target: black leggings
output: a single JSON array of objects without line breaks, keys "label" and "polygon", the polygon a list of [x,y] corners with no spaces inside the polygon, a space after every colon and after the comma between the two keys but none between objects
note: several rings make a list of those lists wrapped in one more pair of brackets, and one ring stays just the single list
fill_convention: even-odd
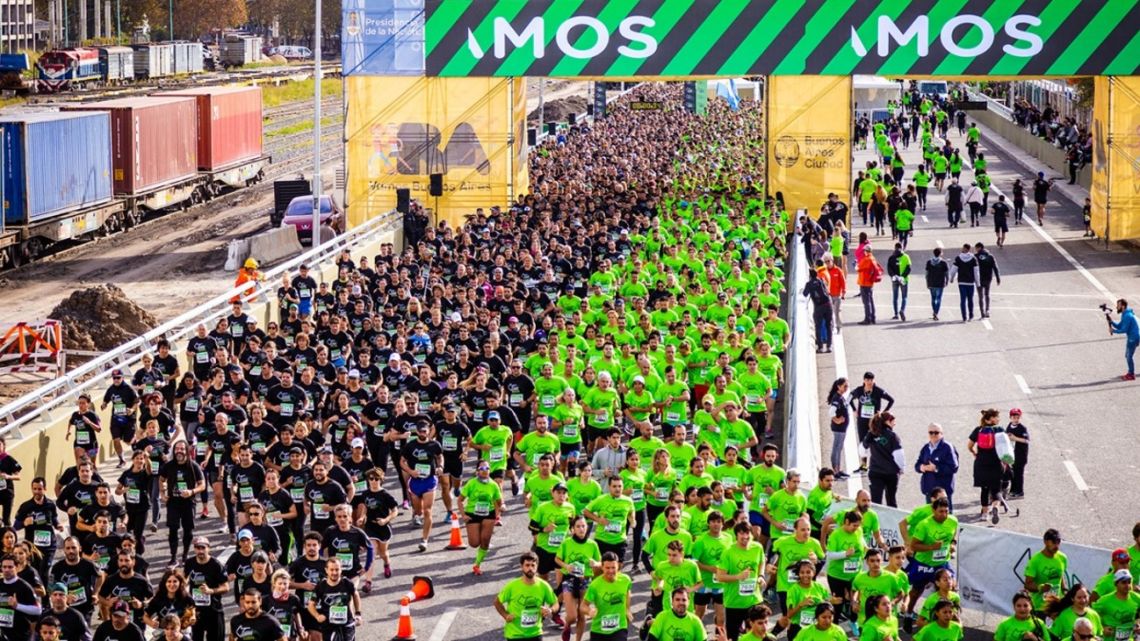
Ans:
[{"label": "black leggings", "polygon": [[140,504],[140,505],[132,507],[126,511],[128,528],[135,537],[139,555],[145,553],[145,543],[144,539],[147,520],[147,514],[150,507],[146,504]]},{"label": "black leggings", "polygon": [[891,507],[897,507],[897,500],[896,496],[899,482],[899,478],[897,474],[883,474],[871,472],[868,475],[870,483],[870,491],[873,503],[884,505]]},{"label": "black leggings", "polygon": [[406,479],[400,465],[400,451],[387,448],[377,448],[373,460],[377,469],[382,471],[386,471],[390,459],[399,481],[402,498],[404,502],[410,501]]},{"label": "black leggings", "polygon": [[220,608],[198,607],[196,623],[192,627],[192,641],[224,641],[226,637],[223,612]]},{"label": "black leggings", "polygon": [[1000,497],[1000,482],[996,484],[988,487],[984,486],[980,488],[980,495],[982,509],[988,508],[993,502],[997,502]]},{"label": "black leggings", "polygon": [[633,540],[632,557],[632,564],[634,568],[642,559],[642,537],[646,522],[646,513],[644,509],[635,511],[635,524],[632,535]]},{"label": "black leggings", "polygon": [[725,621],[727,638],[733,641],[737,641],[741,634],[742,629],[747,619],[748,608],[725,608]]},{"label": "black leggings", "polygon": [[168,543],[171,556],[175,557],[177,553],[179,531],[181,527],[182,557],[188,556],[194,530],[194,520],[195,516],[192,501],[177,500],[168,502],[167,515],[168,537]]},{"label": "black leggings", "polygon": [[0,507],[2,507],[2,515],[3,525],[6,527],[11,527],[12,512],[14,497],[14,490],[10,488],[0,491]]}]

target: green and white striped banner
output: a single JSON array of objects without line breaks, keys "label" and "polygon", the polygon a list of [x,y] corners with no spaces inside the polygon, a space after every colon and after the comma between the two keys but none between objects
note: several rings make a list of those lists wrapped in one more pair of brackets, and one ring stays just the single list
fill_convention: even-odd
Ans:
[{"label": "green and white striped banner", "polygon": [[771,75],[1020,76],[1135,75],[1140,64],[1140,0],[428,0],[424,3],[423,46],[426,76],[666,77]]}]

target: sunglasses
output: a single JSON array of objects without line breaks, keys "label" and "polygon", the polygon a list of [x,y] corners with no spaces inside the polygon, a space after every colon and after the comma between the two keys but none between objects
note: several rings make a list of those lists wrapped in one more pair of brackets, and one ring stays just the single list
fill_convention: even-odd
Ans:
[{"label": "sunglasses", "polygon": [[938,431],[929,431],[928,434],[931,435],[939,435],[942,433]]},{"label": "sunglasses", "polygon": [[1089,634],[1075,633],[1074,637],[1075,635],[1078,639],[1082,639],[1089,640],[1096,638],[1094,634]]}]

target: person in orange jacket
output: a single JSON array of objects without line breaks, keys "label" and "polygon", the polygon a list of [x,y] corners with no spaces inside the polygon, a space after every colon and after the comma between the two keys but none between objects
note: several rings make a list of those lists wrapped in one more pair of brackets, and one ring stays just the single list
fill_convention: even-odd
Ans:
[{"label": "person in orange jacket", "polygon": [[256,290],[257,283],[265,280],[264,276],[259,270],[259,264],[257,260],[253,258],[247,258],[243,266],[239,268],[237,277],[234,286],[236,288],[246,286],[241,294],[236,295],[229,300],[230,304],[241,302],[243,297],[247,301],[252,301]]},{"label": "person in orange jacket", "polygon": [[875,306],[873,295],[873,286],[882,279],[883,269],[874,257],[870,244],[865,249],[862,256],[857,265],[859,292],[863,304],[865,317],[859,324],[864,325],[872,325],[876,323]]},{"label": "person in orange jacket", "polygon": [[826,256],[824,260],[825,268],[834,317],[833,324],[835,334],[841,333],[840,305],[842,300],[846,294],[846,278],[845,271],[837,264],[832,256]]}]

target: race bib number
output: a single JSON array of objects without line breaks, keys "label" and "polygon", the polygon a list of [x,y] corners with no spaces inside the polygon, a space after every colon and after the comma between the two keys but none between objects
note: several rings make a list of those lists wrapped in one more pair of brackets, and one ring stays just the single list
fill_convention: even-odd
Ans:
[{"label": "race bib number", "polygon": [[756,583],[753,578],[749,578],[739,583],[739,594],[742,596],[750,596],[756,593]]},{"label": "race bib number", "polygon": [[669,500],[670,488],[666,487],[656,487],[654,496],[656,500],[663,501]]},{"label": "race bib number", "polygon": [[336,558],[341,567],[342,571],[346,571],[351,570],[355,561],[355,556],[351,553],[337,553]]},{"label": "race bib number", "polygon": [[944,563],[948,561],[950,555],[950,551],[949,547],[944,547],[937,550],[934,550],[932,554],[932,560],[937,563]]},{"label": "race bib number", "polygon": [[1115,630],[1114,637],[1115,641],[1128,641],[1132,636],[1132,632],[1131,628],[1123,627],[1125,628],[1118,628]]},{"label": "race bib number", "polygon": [[487,502],[477,502],[474,506],[474,515],[479,516],[489,516],[491,509],[491,504]]},{"label": "race bib number", "polygon": [[766,492],[761,491],[756,494],[757,503],[758,507],[763,507],[768,503],[769,496]]},{"label": "race bib number", "polygon": [[607,423],[609,419],[609,412],[606,410],[602,410],[594,415],[594,423],[601,425]]},{"label": "race bib number", "polygon": [[138,504],[141,499],[141,491],[136,488],[128,488],[126,492],[126,499],[127,503],[132,504]]},{"label": "race bib number", "polygon": [[419,477],[424,478],[431,476],[432,472],[432,468],[430,464],[417,464],[415,467],[415,471]]},{"label": "race bib number", "polygon": [[247,502],[254,500],[254,493],[252,487],[244,485],[240,485],[239,488],[239,499],[242,503]]},{"label": "race bib number", "polygon": [[292,638],[291,631],[291,624],[279,624],[282,630],[283,636],[286,638]]},{"label": "race bib number", "polygon": [[200,588],[195,588],[192,592],[192,600],[196,606],[209,606],[211,603],[211,596],[202,591]]},{"label": "race bib number", "polygon": [[200,351],[195,353],[195,359],[196,363],[201,364],[205,364],[209,362],[209,354],[204,351]]},{"label": "race bib number", "polygon": [[455,437],[446,437],[446,436],[442,438],[441,446],[443,450],[448,451],[457,451],[458,447],[458,439]]},{"label": "race bib number", "polygon": [[620,625],[620,614],[608,614],[610,615],[605,615],[600,618],[600,625],[602,632],[608,634],[617,631]]},{"label": "race bib number", "polygon": [[504,453],[502,449],[497,448],[490,451],[490,461],[494,462],[498,462],[504,460]]},{"label": "race bib number", "polygon": [[280,405],[280,415],[283,417],[289,417],[293,416],[294,410],[294,404],[292,403],[282,402]]},{"label": "race bib number", "polygon": [[842,572],[846,574],[854,574],[860,572],[860,559],[854,557],[844,559],[842,567]]},{"label": "race bib number", "polygon": [[367,491],[367,481],[363,479],[355,482],[354,484],[354,488],[357,493],[362,493]]},{"label": "race bib number", "polygon": [[734,477],[722,477],[720,480],[724,488],[728,490],[731,490],[739,487],[739,480]]},{"label": "race bib number", "polygon": [[566,530],[556,530],[549,533],[548,538],[548,544],[552,546],[556,546],[560,544],[565,540]]},{"label": "race bib number", "polygon": [[338,606],[330,606],[328,618],[329,622],[335,625],[345,625],[348,621],[348,606],[344,605],[340,605]]},{"label": "race bib number", "polygon": [[199,408],[199,399],[196,397],[191,397],[186,400],[184,404],[185,410],[189,412],[196,412]]},{"label": "race bib number", "polygon": [[874,405],[869,403],[863,403],[860,408],[860,418],[869,419],[874,416]]},{"label": "race bib number", "polygon": [[67,593],[72,597],[71,606],[77,606],[87,602],[87,597],[86,592],[81,586],[76,588],[70,588]]},{"label": "race bib number", "polygon": [[113,405],[113,411],[114,415],[118,416],[122,416],[127,413],[125,404],[121,402],[114,402]]},{"label": "race bib number", "polygon": [[518,407],[522,405],[524,398],[523,394],[514,393],[509,395],[509,404],[513,407]]},{"label": "race bib number", "polygon": [[322,520],[330,518],[330,512],[325,511],[325,507],[323,503],[315,502],[313,505],[312,513],[314,518]]},{"label": "race bib number", "polygon": [[680,422],[681,418],[679,412],[666,412],[665,418],[667,422],[671,423],[675,423]]},{"label": "race bib number", "polygon": [[806,607],[799,612],[799,626],[802,628],[811,626],[815,624],[814,604]]},{"label": "race bib number", "polygon": [[33,544],[37,547],[43,548],[50,547],[54,544],[54,534],[49,530],[35,530],[33,537]]},{"label": "race bib number", "polygon": [[14,610],[10,608],[0,608],[0,627],[7,628],[13,627],[14,621]]},{"label": "race bib number", "polygon": [[207,452],[208,448],[207,444],[204,442],[198,442],[195,446],[196,455],[200,458],[205,456]]},{"label": "race bib number", "polygon": [[786,578],[789,583],[795,583],[798,579],[798,575],[796,569],[790,569],[786,571]]},{"label": "race bib number", "polygon": [[623,528],[624,522],[616,520],[609,520],[604,528],[604,532],[614,534],[620,534],[623,532]]},{"label": "race bib number", "polygon": [[563,426],[562,431],[563,436],[567,438],[578,438],[578,429],[576,423],[572,423]]},{"label": "race bib number", "polygon": [[522,628],[533,628],[538,626],[541,619],[541,612],[538,610],[529,609],[527,610],[523,610],[519,618],[519,623]]},{"label": "race bib number", "polygon": [[160,461],[153,459],[150,462],[150,468],[151,474],[158,475],[160,467]]},{"label": "race bib number", "polygon": [[556,403],[556,397],[548,395],[544,395],[541,400],[541,404],[543,408],[548,410],[554,408]]},{"label": "race bib number", "polygon": [[283,520],[280,511],[274,510],[266,512],[266,523],[272,527],[276,527],[282,524]]},{"label": "race bib number", "polygon": [[90,442],[90,434],[85,431],[80,431],[76,433],[76,445],[88,445]]},{"label": "race bib number", "polygon": [[295,503],[299,503],[303,501],[304,497],[304,489],[295,487],[289,489],[290,497]]},{"label": "race bib number", "polygon": [[746,394],[745,396],[746,404],[752,406],[756,406],[762,404],[762,396],[755,394]]},{"label": "race bib number", "polygon": [[638,503],[644,500],[644,491],[640,489],[636,489],[631,492],[630,498],[636,503]]}]

